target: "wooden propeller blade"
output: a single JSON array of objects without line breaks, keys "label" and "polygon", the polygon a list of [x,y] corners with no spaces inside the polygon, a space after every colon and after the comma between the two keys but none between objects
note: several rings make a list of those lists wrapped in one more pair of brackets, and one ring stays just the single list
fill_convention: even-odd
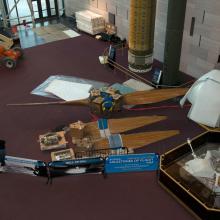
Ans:
[{"label": "wooden propeller blade", "polygon": [[[167,117],[165,116],[158,116],[154,115],[156,116],[145,116],[133,117],[129,117],[117,119],[108,119],[108,125],[110,132],[110,133],[115,134],[125,132],[131,130],[148,125],[154,123],[167,119]],[[86,135],[90,136],[93,139],[99,139],[100,137],[100,132],[98,128],[97,122],[88,122],[90,123],[86,123],[85,130]]]},{"label": "wooden propeller blade", "polygon": [[170,99],[176,97],[184,95],[187,92],[188,88],[173,88],[171,89],[156,89],[148,91],[138,91],[133,93],[127,94],[123,96],[123,104],[126,105],[137,105],[146,104],[155,103]]},{"label": "wooden propeller blade", "polygon": [[160,116],[155,115],[151,116],[145,116],[133,117],[118,119],[110,119],[109,122],[109,126],[110,132],[114,134],[119,133],[125,132],[131,130],[141,127],[167,119],[167,116]]},{"label": "wooden propeller blade", "polygon": [[87,99],[82,99],[82,100],[66,101],[49,102],[39,103],[28,103],[12,104],[7,104],[7,106],[35,106],[50,105],[89,105],[89,100]]},{"label": "wooden propeller blade", "polygon": [[[145,132],[133,134],[125,135],[121,135],[124,147],[135,149],[140,148],[144,146],[155,142],[160,141],[165,139],[176,135],[180,133],[179,132],[178,130],[168,130],[166,131],[161,131]],[[95,149],[100,149],[109,148],[109,144],[108,139],[101,139],[103,140],[95,141],[94,143]]]},{"label": "wooden propeller blade", "polygon": [[[177,88],[173,89],[157,89],[149,91],[139,91],[132,93],[124,95],[122,101],[124,105],[134,105],[147,104],[154,103],[162,101],[176,97],[183,95],[187,92],[188,88]],[[40,103],[32,103],[8,104],[8,106],[32,106],[51,105],[77,105],[82,106],[89,105],[90,103],[89,99],[81,99],[83,100],[67,101],[48,102]]]}]

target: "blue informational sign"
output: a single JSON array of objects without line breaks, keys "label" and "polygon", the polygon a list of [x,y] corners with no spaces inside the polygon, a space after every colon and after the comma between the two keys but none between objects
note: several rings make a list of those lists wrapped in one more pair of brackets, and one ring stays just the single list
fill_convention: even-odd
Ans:
[{"label": "blue informational sign", "polygon": [[137,154],[117,155],[112,155],[107,158],[106,157],[105,166],[105,172],[108,173],[113,173],[132,172],[152,171],[153,171],[158,169],[159,165],[159,155],[155,153],[146,153],[142,154]]},{"label": "blue informational sign", "polygon": [[162,71],[160,69],[156,68],[154,73],[153,74],[152,82],[157,85],[159,85],[161,80],[162,75]]}]

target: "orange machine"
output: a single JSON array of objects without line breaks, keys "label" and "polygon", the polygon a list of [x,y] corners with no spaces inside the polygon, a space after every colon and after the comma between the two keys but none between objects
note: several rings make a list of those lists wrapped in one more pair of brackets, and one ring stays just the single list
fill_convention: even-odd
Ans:
[{"label": "orange machine", "polygon": [[23,52],[21,48],[8,49],[7,50],[4,46],[0,45],[0,63],[4,66],[10,69],[12,69],[16,67],[17,61],[17,60],[23,56]]}]

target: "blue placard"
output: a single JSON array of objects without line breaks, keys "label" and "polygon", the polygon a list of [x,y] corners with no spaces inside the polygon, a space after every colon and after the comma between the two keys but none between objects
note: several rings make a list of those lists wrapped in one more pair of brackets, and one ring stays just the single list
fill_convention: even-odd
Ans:
[{"label": "blue placard", "polygon": [[105,164],[105,172],[108,173],[113,173],[132,172],[152,171],[153,171],[158,169],[159,165],[159,155],[155,153],[146,153],[142,154],[137,154],[117,155],[111,155],[106,159]]},{"label": "blue placard", "polygon": [[156,68],[154,73],[153,74],[152,82],[157,85],[159,85],[161,80],[162,75],[162,71],[160,69]]}]

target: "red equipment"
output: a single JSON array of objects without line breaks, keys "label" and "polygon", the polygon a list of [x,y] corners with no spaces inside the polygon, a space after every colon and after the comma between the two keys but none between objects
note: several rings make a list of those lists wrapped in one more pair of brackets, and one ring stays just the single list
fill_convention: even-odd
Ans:
[{"label": "red equipment", "polygon": [[18,48],[9,49],[5,49],[5,47],[0,45],[0,63],[4,66],[10,69],[12,69],[16,67],[17,61],[17,60],[23,56],[23,52],[22,49],[17,47]]}]

